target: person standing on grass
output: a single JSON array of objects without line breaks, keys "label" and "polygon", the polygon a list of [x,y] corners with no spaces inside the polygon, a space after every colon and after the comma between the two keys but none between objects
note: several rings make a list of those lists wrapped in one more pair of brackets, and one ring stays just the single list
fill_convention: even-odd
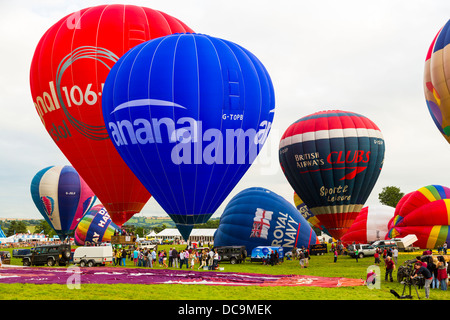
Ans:
[{"label": "person standing on grass", "polygon": [[174,267],[177,268],[178,268],[178,252],[175,247],[172,250],[171,255],[172,253],[172,260],[173,260],[172,262]]},{"label": "person standing on grass", "polygon": [[173,266],[173,257],[172,253],[174,248],[171,247],[168,254],[169,258],[168,256],[169,261],[168,266],[171,267]]},{"label": "person standing on grass", "polygon": [[198,269],[202,269],[206,266],[207,254],[206,250],[202,250],[201,259],[200,257],[201,261],[201,264]]},{"label": "person standing on grass", "polygon": [[334,251],[334,263],[338,262],[337,261],[338,253],[336,248]]},{"label": "person standing on grass", "polygon": [[184,250],[180,250],[180,268],[181,270],[185,260],[185,255]]},{"label": "person standing on grass", "polygon": [[125,249],[126,248],[123,248],[122,253],[122,266],[126,266],[126,259],[127,253]]},{"label": "person standing on grass", "polygon": [[387,256],[385,260],[386,272],[385,277],[385,281],[388,281],[388,277],[390,278],[390,282],[393,282],[393,278],[392,274],[396,267],[394,262],[391,258],[390,256]]},{"label": "person standing on grass", "polygon": [[440,286],[440,289],[446,291],[447,289],[447,280],[448,276],[447,271],[447,264],[443,256],[439,256],[438,258],[437,271],[437,278],[439,282]]},{"label": "person standing on grass", "polygon": [[185,261],[186,269],[190,268],[189,267],[190,262],[189,261],[190,253],[188,249],[186,249],[185,252],[184,257],[185,255]]},{"label": "person standing on grass", "polygon": [[425,283],[424,285],[425,295],[428,300],[430,293],[430,287],[432,279],[432,275],[430,271],[419,262],[415,262],[414,266],[415,272],[414,276],[411,276],[411,280],[412,279],[416,278],[420,273],[425,279]]},{"label": "person standing on grass", "polygon": [[167,251],[164,249],[162,253],[162,258],[163,266],[167,268],[168,267],[167,262]]},{"label": "person standing on grass", "polygon": [[398,249],[399,248],[395,247],[394,248],[392,251],[392,256],[395,264],[398,264]]},{"label": "person standing on grass", "polygon": [[302,269],[303,267],[304,269],[305,261],[305,255],[303,251],[304,250],[301,250],[298,256],[299,258],[299,263]]},{"label": "person standing on grass", "polygon": [[139,252],[137,248],[135,246],[135,250],[133,252],[133,258],[134,266],[137,266],[138,264],[138,258]]},{"label": "person standing on grass", "polygon": [[374,255],[374,259],[375,259],[374,263],[375,265],[379,265],[380,263],[380,255],[378,249],[377,249]]}]

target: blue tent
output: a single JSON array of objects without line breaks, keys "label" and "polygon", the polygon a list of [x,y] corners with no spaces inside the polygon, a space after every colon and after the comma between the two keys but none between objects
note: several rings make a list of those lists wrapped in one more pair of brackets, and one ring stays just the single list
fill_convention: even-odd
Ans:
[{"label": "blue tent", "polygon": [[6,238],[6,236],[0,226],[0,238]]}]

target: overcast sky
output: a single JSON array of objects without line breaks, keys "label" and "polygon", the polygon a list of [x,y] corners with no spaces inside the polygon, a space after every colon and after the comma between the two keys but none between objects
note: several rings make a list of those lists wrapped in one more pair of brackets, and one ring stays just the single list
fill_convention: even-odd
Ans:
[{"label": "overcast sky", "polygon": [[[379,178],[366,205],[378,205],[378,195],[385,186],[399,186],[402,192],[407,193],[430,184],[450,185],[450,147],[435,126],[427,110],[422,83],[425,56],[432,40],[438,31],[450,18],[450,1],[411,0],[353,1],[340,0],[314,1],[285,0],[277,1],[219,0],[176,0],[146,1],[120,1],[147,7],[165,12],[181,20],[197,32],[232,41],[246,48],[258,57],[268,70],[274,85],[276,100],[276,108],[273,128],[259,157],[214,215],[219,216],[230,199],[243,189],[255,186],[265,187],[293,202],[293,191],[280,169],[278,157],[278,145],[282,134],[291,123],[302,117],[321,110],[338,109],[360,113],[375,122],[382,131],[386,145],[385,163]],[[33,105],[29,83],[30,64],[36,46],[44,32],[65,15],[90,6],[113,3],[109,1],[30,0],[12,1],[0,0],[0,218],[42,218],[31,199],[30,190],[31,180],[38,171],[50,165],[68,165],[69,163],[45,130]],[[142,211],[144,215],[165,214],[152,197]]]}]

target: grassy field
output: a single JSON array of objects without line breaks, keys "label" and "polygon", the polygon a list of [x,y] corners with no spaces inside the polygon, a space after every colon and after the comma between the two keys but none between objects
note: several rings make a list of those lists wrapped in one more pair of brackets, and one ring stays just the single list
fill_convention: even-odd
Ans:
[{"label": "grassy field", "polygon": [[[381,281],[380,288],[370,289],[366,286],[329,288],[299,286],[295,287],[260,287],[256,286],[242,287],[173,284],[167,285],[151,285],[117,284],[113,285],[81,284],[81,289],[70,289],[63,285],[6,284],[0,284],[0,300],[131,300],[135,299],[144,300],[398,300],[390,292],[391,288],[401,294],[404,286],[396,281],[396,271],[394,271],[394,283],[384,281],[384,266],[381,264]],[[334,264],[332,253],[321,256],[313,256],[310,260],[308,268],[300,268],[298,260],[285,260],[282,264],[274,266],[266,266],[259,263],[252,263],[248,261],[243,264],[232,265],[227,262],[222,262],[219,266],[224,268],[223,272],[236,272],[274,274],[290,274],[309,275],[327,277],[341,277],[357,279],[365,279],[368,267],[372,266],[374,261],[373,257],[362,258],[357,262],[348,256],[339,256],[338,261]],[[450,296],[448,291],[432,289],[430,297],[431,300],[448,300]],[[413,258],[420,253],[413,254],[399,253],[399,264]],[[21,265],[20,259],[12,259],[12,264]],[[419,292],[421,299],[424,298],[424,292],[422,288]],[[158,248],[168,250],[170,246],[161,246]],[[129,267],[134,268],[131,262],[127,261]],[[413,287],[413,298],[417,298]],[[162,268],[157,265],[153,268]]]}]

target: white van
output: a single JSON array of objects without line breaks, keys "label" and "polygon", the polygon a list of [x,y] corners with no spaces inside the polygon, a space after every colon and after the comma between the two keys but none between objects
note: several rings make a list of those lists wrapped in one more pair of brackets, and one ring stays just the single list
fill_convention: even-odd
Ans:
[{"label": "white van", "polygon": [[75,251],[73,256],[73,260],[74,264],[79,263],[82,268],[86,266],[91,267],[97,265],[103,265],[107,264],[112,263],[113,259],[113,255],[112,246],[98,246],[88,247],[78,247]]}]

